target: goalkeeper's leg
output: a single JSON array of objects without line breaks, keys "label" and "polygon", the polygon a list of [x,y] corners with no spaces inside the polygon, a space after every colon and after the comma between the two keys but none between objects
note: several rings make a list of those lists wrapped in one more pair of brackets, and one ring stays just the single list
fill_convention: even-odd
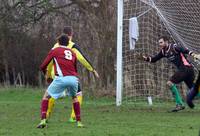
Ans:
[{"label": "goalkeeper's leg", "polygon": [[190,108],[194,108],[195,105],[193,103],[193,99],[196,98],[194,97],[198,95],[200,88],[200,72],[198,75],[198,78],[194,85],[194,87],[190,89],[187,95],[187,103]]},{"label": "goalkeeper's leg", "polygon": [[175,99],[176,105],[184,105],[183,101],[178,89],[174,83],[170,88],[171,91]]},{"label": "goalkeeper's leg", "polygon": [[198,93],[198,91],[197,91],[193,88],[191,88],[188,93],[187,96],[187,100],[186,98],[187,103],[190,108],[194,108],[195,104],[194,106],[193,100]]},{"label": "goalkeeper's leg", "polygon": [[176,107],[171,111],[174,112],[175,112],[185,109],[185,107],[181,96],[177,87],[176,88],[176,84],[178,84],[182,82],[183,81],[185,82],[188,88],[192,88],[193,84],[194,76],[195,78],[194,73],[194,71],[192,67],[185,67],[185,69],[180,70],[175,73],[171,78],[169,82],[168,80],[168,84],[170,87],[170,89],[174,97],[176,102]]},{"label": "goalkeeper's leg", "polygon": [[170,81],[169,80],[167,84],[169,85],[171,91],[176,103],[176,107],[175,108],[171,110],[171,112],[175,112],[185,109],[183,101],[178,89],[174,83]]},{"label": "goalkeeper's leg", "polygon": [[47,116],[47,120],[49,118],[52,113],[55,103],[55,99],[51,97],[49,100],[48,105]]}]

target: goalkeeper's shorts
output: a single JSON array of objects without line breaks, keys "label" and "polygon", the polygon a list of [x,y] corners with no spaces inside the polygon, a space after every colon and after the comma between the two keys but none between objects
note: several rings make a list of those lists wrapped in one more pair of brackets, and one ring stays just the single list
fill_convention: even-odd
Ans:
[{"label": "goalkeeper's shorts", "polygon": [[61,97],[62,97],[62,95],[65,89],[67,89],[70,96],[76,96],[76,95],[78,88],[78,78],[75,76],[68,76],[62,77],[56,76],[53,81],[49,86],[47,90],[48,94],[55,99],[57,99]]},{"label": "goalkeeper's shorts", "polygon": [[188,88],[192,88],[193,86],[193,82],[195,77],[194,72],[194,71],[193,67],[187,66],[183,67],[182,69],[180,69],[176,72],[174,74],[170,79],[171,82],[175,84],[178,84],[182,82],[183,81],[185,82]]}]

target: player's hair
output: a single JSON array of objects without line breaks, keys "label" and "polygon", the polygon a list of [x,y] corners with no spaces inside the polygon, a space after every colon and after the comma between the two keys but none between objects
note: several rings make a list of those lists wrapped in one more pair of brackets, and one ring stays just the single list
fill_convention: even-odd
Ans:
[{"label": "player's hair", "polygon": [[166,42],[167,40],[169,43],[169,37],[167,36],[160,36],[158,40],[162,39]]},{"label": "player's hair", "polygon": [[72,36],[73,34],[73,30],[71,26],[65,26],[63,30],[63,33],[69,35],[67,36]]},{"label": "player's hair", "polygon": [[67,35],[65,34],[61,34],[61,35],[57,37],[57,43],[58,41],[59,45],[63,45],[64,46],[68,45],[69,41],[69,39]]}]

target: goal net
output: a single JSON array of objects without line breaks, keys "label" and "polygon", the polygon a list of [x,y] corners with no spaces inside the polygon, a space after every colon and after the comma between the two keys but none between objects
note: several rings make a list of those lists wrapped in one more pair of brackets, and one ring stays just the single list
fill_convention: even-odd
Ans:
[{"label": "goal net", "polygon": [[[197,0],[123,0],[123,27],[122,56],[122,76],[123,74],[122,101],[125,102],[132,102],[147,101],[147,97],[152,97],[153,101],[160,102],[166,100],[172,100],[171,93],[166,83],[167,83],[168,79],[172,76],[176,69],[174,66],[165,59],[161,59],[161,60],[155,63],[148,63],[137,59],[141,54],[148,55],[155,55],[159,51],[158,38],[163,35],[167,35],[171,37],[172,42],[178,42],[182,45],[196,52],[200,51],[200,45],[198,45],[200,42],[200,2]],[[136,17],[137,19],[139,31],[139,36],[137,42],[136,40],[135,49],[130,49],[129,32],[129,22],[131,17]],[[178,86],[184,98],[185,94],[186,96],[187,88],[183,83]]]}]

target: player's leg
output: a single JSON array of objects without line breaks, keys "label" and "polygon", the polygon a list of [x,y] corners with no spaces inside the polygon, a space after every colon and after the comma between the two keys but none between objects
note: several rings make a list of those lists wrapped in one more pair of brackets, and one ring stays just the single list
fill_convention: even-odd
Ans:
[{"label": "player's leg", "polygon": [[72,77],[68,77],[66,81],[67,81],[68,86],[67,89],[69,92],[70,96],[72,96],[73,107],[76,119],[77,125],[77,127],[83,127],[83,124],[81,122],[81,113],[80,104],[77,98],[78,82],[78,78],[71,76]]},{"label": "player's leg", "polygon": [[[82,101],[83,97],[82,96],[82,92],[80,87],[80,83],[79,82],[78,87],[77,98],[80,105],[81,106],[82,105]],[[76,119],[73,106],[72,104],[72,110],[69,120],[69,122],[73,123],[76,122]]]},{"label": "player's leg", "polygon": [[[48,105],[47,116],[47,120],[49,118],[53,110],[55,103],[55,99],[51,97],[49,100]],[[47,78],[47,83],[48,81],[49,85],[52,83],[53,79],[51,78]],[[50,72],[49,76],[51,74]],[[51,68],[53,67],[48,67]],[[51,71],[50,69],[49,71]]]},{"label": "player's leg", "polygon": [[48,104],[47,117],[48,119],[52,113],[55,103],[55,99],[51,97],[49,100]]},{"label": "player's leg", "polygon": [[[69,120],[69,122],[73,123],[76,122],[76,118],[74,110],[74,106],[72,104],[72,110]],[[82,103],[82,94],[78,94],[77,97],[78,101],[81,107]]]},{"label": "player's leg", "polygon": [[43,97],[41,105],[41,121],[39,125],[38,124],[37,128],[43,128],[47,126],[47,122],[46,121],[47,117],[48,103],[50,97],[53,97],[55,99],[59,98],[62,94],[64,90],[64,86],[62,85],[63,83],[61,79],[59,79],[63,77],[58,77],[53,80],[53,81],[49,86]]},{"label": "player's leg", "polygon": [[81,115],[80,108],[81,110],[80,105],[80,104],[77,97],[74,96],[72,97],[73,101],[73,108],[75,113],[77,125],[77,127],[83,127],[83,124],[81,122]]},{"label": "player's leg", "polygon": [[38,128],[43,128],[47,126],[46,118],[47,116],[47,112],[48,106],[49,96],[47,91],[46,90],[42,99],[41,106],[41,121],[37,127]]},{"label": "player's leg", "polygon": [[191,87],[187,95],[187,100],[186,100],[188,105],[190,108],[194,108],[195,105],[193,103],[193,99],[196,98],[194,97],[198,95],[198,93],[200,85],[200,74],[199,72],[198,77],[194,85],[194,87]]}]

